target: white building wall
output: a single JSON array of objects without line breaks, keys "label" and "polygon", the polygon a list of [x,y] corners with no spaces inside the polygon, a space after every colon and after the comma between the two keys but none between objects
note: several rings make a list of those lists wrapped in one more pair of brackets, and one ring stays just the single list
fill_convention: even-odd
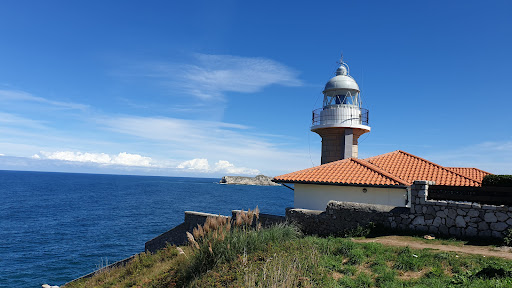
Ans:
[{"label": "white building wall", "polygon": [[[390,188],[372,187],[350,186],[326,185],[304,184],[300,184],[294,183],[294,207],[315,210],[325,210],[328,202],[332,200],[338,201],[362,203],[386,205],[400,207],[405,207],[407,199],[407,188]],[[366,193],[363,192],[363,188],[367,189]]]}]

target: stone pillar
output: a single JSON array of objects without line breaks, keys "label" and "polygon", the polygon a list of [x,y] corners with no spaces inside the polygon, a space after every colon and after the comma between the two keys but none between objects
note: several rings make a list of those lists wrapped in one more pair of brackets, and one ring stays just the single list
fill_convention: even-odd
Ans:
[{"label": "stone pillar", "polygon": [[435,181],[419,180],[415,180],[411,186],[411,213],[415,213],[415,206],[418,205],[423,205],[426,203],[428,196],[428,189],[429,185],[435,185]]}]

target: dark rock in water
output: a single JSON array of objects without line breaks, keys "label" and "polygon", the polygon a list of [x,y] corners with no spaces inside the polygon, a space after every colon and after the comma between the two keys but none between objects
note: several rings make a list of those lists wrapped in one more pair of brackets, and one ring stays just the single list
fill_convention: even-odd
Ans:
[{"label": "dark rock in water", "polygon": [[219,183],[224,184],[250,185],[271,186],[279,186],[281,185],[270,181],[274,178],[262,175],[258,175],[254,177],[232,176],[223,176]]}]

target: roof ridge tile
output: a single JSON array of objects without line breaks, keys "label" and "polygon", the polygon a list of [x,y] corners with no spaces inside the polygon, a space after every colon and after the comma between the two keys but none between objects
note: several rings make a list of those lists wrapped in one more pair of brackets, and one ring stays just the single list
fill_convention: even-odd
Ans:
[{"label": "roof ridge tile", "polygon": [[412,184],[392,174],[380,167],[362,159],[352,158],[348,159],[352,159],[361,165],[365,166],[373,170],[374,171],[394,180],[395,181],[404,185],[410,185]]},{"label": "roof ridge tile", "polygon": [[396,150],[391,152],[367,158],[365,160],[373,164],[372,160],[384,158],[385,157],[394,154],[402,154],[407,156],[429,164],[448,172],[449,173],[455,174],[457,176],[462,177],[468,180],[477,183],[472,183],[475,184],[479,184],[475,186],[477,186],[481,185],[481,181],[478,180],[458,173],[438,164],[415,155],[404,151],[402,150]]}]

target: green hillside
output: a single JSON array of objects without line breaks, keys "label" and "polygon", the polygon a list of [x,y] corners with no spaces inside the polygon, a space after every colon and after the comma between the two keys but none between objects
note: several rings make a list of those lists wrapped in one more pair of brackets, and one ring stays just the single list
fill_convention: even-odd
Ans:
[{"label": "green hillside", "polygon": [[91,278],[79,280],[69,284],[64,287],[430,287],[512,287],[512,261],[498,258],[442,252],[429,249],[415,250],[405,247],[390,247],[375,243],[357,243],[347,238],[302,236],[295,226],[280,225],[262,229],[257,223],[258,211],[240,213],[234,221],[227,221],[221,218],[209,218],[205,224],[188,235],[190,245],[181,247],[169,246],[154,254],[142,253],[124,267],[106,269]]}]

